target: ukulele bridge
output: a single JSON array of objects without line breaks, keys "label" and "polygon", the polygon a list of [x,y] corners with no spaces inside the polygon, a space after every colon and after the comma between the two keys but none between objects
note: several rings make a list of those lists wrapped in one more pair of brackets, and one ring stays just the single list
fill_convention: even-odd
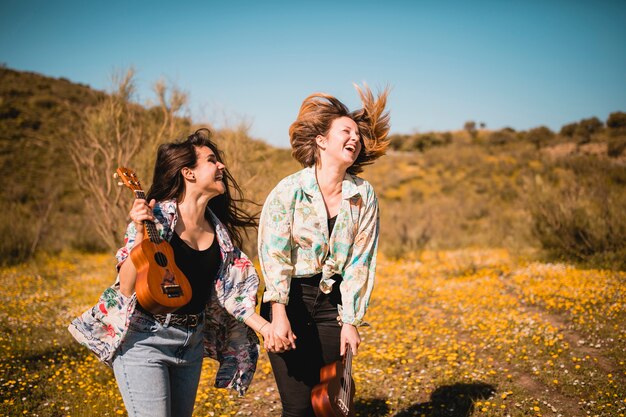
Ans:
[{"label": "ukulele bridge", "polygon": [[183,294],[181,287],[177,284],[162,284],[161,286],[163,293],[167,295],[168,298],[174,298],[182,296]]},{"label": "ukulele bridge", "polygon": [[337,404],[343,415],[347,416],[349,412],[349,408],[348,407],[340,397],[337,401]]}]

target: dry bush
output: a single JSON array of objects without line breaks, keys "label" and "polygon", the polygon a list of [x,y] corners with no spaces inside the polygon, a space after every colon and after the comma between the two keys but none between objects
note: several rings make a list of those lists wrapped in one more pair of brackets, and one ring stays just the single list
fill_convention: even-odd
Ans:
[{"label": "dry bush", "polygon": [[626,268],[626,193],[626,173],[623,166],[589,156],[585,156],[563,161],[558,161],[552,166],[547,166],[545,176],[538,176],[530,190],[527,202],[533,221],[533,232],[548,254],[556,258],[578,261],[620,269]]},{"label": "dry bush", "polygon": [[626,134],[624,135],[614,135],[610,136],[608,140],[607,151],[607,155],[614,158],[618,158],[626,153]]},{"label": "dry bush", "polygon": [[108,249],[113,250],[119,246],[126,221],[132,195],[120,187],[112,176],[116,169],[121,166],[132,168],[137,172],[145,190],[147,190],[146,180],[151,172],[157,148],[161,143],[183,136],[189,129],[189,121],[179,116],[186,103],[186,95],[173,88],[170,92],[163,82],[157,82],[154,88],[158,104],[148,110],[134,102],[135,87],[133,70],[128,70],[125,74],[114,77],[115,91],[108,95],[97,105],[85,111],[84,121],[80,132],[69,137],[69,151],[84,198],[86,209],[90,216],[94,230]]}]

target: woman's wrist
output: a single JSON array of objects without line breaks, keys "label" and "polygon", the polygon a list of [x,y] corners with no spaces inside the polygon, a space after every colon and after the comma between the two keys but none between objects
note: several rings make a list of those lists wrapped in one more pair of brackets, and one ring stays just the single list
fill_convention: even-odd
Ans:
[{"label": "woman's wrist", "polygon": [[269,336],[270,331],[271,327],[271,323],[266,321],[265,323],[261,325],[261,327],[256,331],[264,338],[262,339],[267,339]]},{"label": "woman's wrist", "polygon": [[271,302],[272,316],[272,318],[276,318],[276,317],[280,318],[287,317],[286,308],[285,304],[283,304],[276,302]]},{"label": "woman's wrist", "polygon": [[253,330],[258,333],[262,333],[262,331],[266,331],[270,328],[268,326],[270,323],[257,313],[253,313],[252,315],[245,320],[246,325],[247,325]]}]

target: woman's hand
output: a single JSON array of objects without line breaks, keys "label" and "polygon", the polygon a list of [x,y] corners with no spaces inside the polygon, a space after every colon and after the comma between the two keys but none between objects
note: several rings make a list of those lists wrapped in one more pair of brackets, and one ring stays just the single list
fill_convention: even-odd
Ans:
[{"label": "woman's hand", "polygon": [[346,345],[350,345],[352,351],[355,356],[357,354],[358,348],[361,342],[361,339],[357,328],[353,325],[344,323],[342,326],[340,338],[340,352],[341,356],[344,356],[346,349]]},{"label": "woman's hand", "polygon": [[138,233],[143,234],[143,222],[147,220],[148,221],[155,221],[153,210],[156,202],[153,198],[149,204],[143,199],[135,199],[132,207],[129,213],[129,217],[134,223]]},{"label": "woman's hand", "polygon": [[297,337],[293,332],[288,318],[286,312],[285,305],[277,303],[272,303],[272,321],[270,324],[270,328],[269,337],[264,339],[264,347],[270,352],[277,353],[281,353],[291,349],[295,349],[296,347],[295,341]]}]

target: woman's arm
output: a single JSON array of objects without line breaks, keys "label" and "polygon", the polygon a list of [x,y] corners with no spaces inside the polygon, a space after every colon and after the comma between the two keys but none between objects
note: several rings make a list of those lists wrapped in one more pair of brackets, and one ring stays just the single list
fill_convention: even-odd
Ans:
[{"label": "woman's arm", "polygon": [[258,242],[258,254],[265,285],[264,302],[277,302],[281,304],[288,304],[289,298],[289,292],[293,267],[291,257],[292,241],[291,243],[292,218],[291,209],[286,206],[281,199],[279,188],[277,186],[268,197],[263,207],[259,223]]},{"label": "woman's arm", "polygon": [[265,287],[264,302],[270,302],[272,306],[272,318],[270,339],[266,341],[266,347],[269,351],[278,352],[295,348],[295,342],[296,336],[291,329],[290,323],[287,316],[285,307],[289,300],[289,292],[293,270],[291,256],[292,242],[291,244],[292,216],[293,207],[288,207],[281,199],[281,189],[279,184],[269,195],[263,207],[260,222],[258,238],[259,242],[259,257],[261,268],[264,278]]},{"label": "woman's arm", "polygon": [[[267,349],[274,352],[274,346],[283,346],[289,343],[288,339],[275,336],[272,330],[272,325],[255,311],[257,303],[257,293],[259,285],[259,278],[254,266],[247,256],[237,248],[235,248],[232,263],[228,270],[226,279],[231,282],[227,285],[230,289],[225,297],[218,296],[218,299],[224,299],[223,307],[239,321],[244,323],[254,330],[260,333],[264,339],[264,344]],[[224,289],[224,284],[220,288]]]},{"label": "woman's arm", "polygon": [[270,323],[257,313],[256,312],[251,315],[245,320],[245,324],[251,328],[256,332],[262,335],[264,342],[268,340],[270,336]]},{"label": "woman's arm", "polygon": [[140,199],[136,199],[129,213],[132,223],[128,226],[126,234],[126,246],[118,251],[118,258],[120,263],[118,263],[120,291],[124,296],[129,297],[135,292],[135,287],[137,271],[133,262],[125,262],[129,255],[131,250],[142,242],[144,233],[143,220],[154,221],[153,209],[156,201],[152,200],[148,206],[146,200]]},{"label": "woman's arm", "polygon": [[343,324],[341,335],[341,353],[344,353],[346,344],[350,345],[355,355],[361,340],[357,328],[362,322],[366,311],[374,284],[376,264],[376,257],[379,229],[379,213],[378,202],[373,190],[370,186],[364,202],[363,215],[360,220],[352,247],[351,254],[347,260],[343,273],[343,279],[340,285],[342,299],[341,320]]}]

